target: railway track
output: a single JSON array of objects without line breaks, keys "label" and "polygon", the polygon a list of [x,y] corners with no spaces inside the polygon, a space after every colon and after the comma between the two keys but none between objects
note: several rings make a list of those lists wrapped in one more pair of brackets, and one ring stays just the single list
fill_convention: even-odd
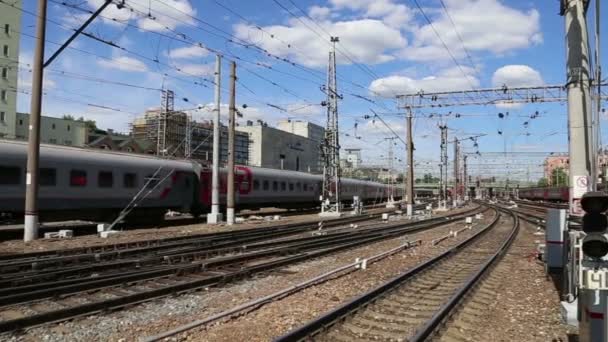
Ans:
[{"label": "railway track", "polygon": [[[102,252],[84,249],[60,251],[54,254],[37,253],[33,255],[5,256],[0,261],[0,332],[12,331],[32,326],[119,308],[168,295],[219,285],[258,273],[343,250],[387,239],[453,222],[486,209],[478,207],[456,215],[406,223],[377,224],[364,227],[340,229],[323,235],[298,235],[292,238],[285,235],[301,233],[316,227],[297,225],[271,231],[242,231],[220,234],[208,234],[207,238],[202,237],[173,239],[167,244],[157,242],[146,247],[138,247]],[[342,225],[355,219],[335,220],[331,224]],[[192,239],[196,240],[195,245],[187,245]]]},{"label": "railway track", "polygon": [[[63,229],[68,229],[73,231],[75,236],[79,236],[97,234],[97,226],[98,222],[80,221],[70,221],[68,222],[55,222],[43,223],[39,228],[39,233],[43,234],[47,232],[56,232]],[[185,216],[169,217],[160,222],[152,224],[148,223],[132,224],[126,225],[122,223],[118,224],[116,229],[121,230],[141,229],[152,228],[165,228],[183,225],[202,224],[206,224],[206,217],[195,218],[186,214]],[[250,211],[238,213],[236,217],[259,216],[266,216],[279,215],[283,217],[316,213],[320,210],[315,208],[312,209],[296,210],[284,211],[286,210],[264,211]],[[23,234],[23,225],[7,221],[6,223],[0,222],[0,241],[6,241],[10,240],[21,239]],[[384,207],[384,203],[380,204],[374,204],[365,206],[366,210]],[[416,207],[421,210],[426,204]]]},{"label": "railway track", "polygon": [[519,223],[517,215],[502,208],[507,214],[500,214],[496,208],[496,215],[493,222],[470,238],[438,256],[410,270],[299,328],[280,337],[275,341],[292,341],[313,339],[319,341],[354,341],[361,340],[420,341],[429,339],[440,329],[450,324],[449,318],[461,304],[464,297],[492,267],[507,250],[519,230]]}]

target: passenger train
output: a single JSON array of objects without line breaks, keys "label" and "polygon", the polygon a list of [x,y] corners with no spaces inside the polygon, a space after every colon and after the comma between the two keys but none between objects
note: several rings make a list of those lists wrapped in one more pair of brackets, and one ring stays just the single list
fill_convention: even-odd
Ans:
[{"label": "passenger train", "polygon": [[518,191],[518,197],[522,199],[550,201],[555,202],[569,202],[569,188],[566,186],[562,186],[560,187],[549,187],[527,188],[520,188]]},{"label": "passenger train", "polygon": [[[211,200],[211,170],[192,160],[166,159],[145,155],[44,144],[40,147],[39,180],[39,214],[41,220],[87,219],[97,221],[107,221],[115,218],[122,209],[130,203],[134,196],[145,197],[127,218],[130,222],[153,221],[162,220],[168,209],[197,216],[210,212]],[[235,195],[237,209],[255,209],[265,207],[292,208],[314,208],[320,205],[322,176],[295,171],[279,170],[245,166],[235,166]],[[0,213],[20,217],[24,211],[27,151],[27,142],[0,140]],[[364,202],[379,202],[387,199],[389,192],[388,185],[367,181],[341,178],[341,195],[347,204],[356,195]],[[226,186],[226,170],[222,169],[220,175],[220,203],[225,204]],[[396,188],[395,198],[400,198],[403,190]]]}]

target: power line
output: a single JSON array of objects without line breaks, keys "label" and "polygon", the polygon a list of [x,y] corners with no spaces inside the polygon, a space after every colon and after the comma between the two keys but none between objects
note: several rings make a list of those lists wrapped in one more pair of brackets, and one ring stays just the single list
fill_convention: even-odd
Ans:
[{"label": "power line", "polygon": [[419,11],[430,26],[436,36],[440,41],[443,46],[452,60],[456,65],[463,75],[471,87],[471,89],[475,89],[475,87],[470,80],[469,77],[453,54],[445,42],[441,37],[430,19],[419,4],[417,0],[410,0],[415,4]]},{"label": "power line", "polygon": [[441,5],[446,15],[454,29],[455,32],[459,40],[462,45],[464,51],[469,61],[469,62],[473,68],[475,67],[475,63],[474,63],[461,35],[460,34],[454,22],[452,17],[449,13],[445,4],[443,0],[440,0]]}]

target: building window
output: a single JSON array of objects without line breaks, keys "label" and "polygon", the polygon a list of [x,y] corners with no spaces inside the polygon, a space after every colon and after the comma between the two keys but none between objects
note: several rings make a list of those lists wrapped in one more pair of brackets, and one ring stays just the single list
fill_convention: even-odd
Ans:
[{"label": "building window", "polygon": [[10,24],[5,24],[4,27],[4,31],[7,36],[10,36]]},{"label": "building window", "polygon": [[21,173],[21,169],[18,167],[4,166],[0,166],[0,185],[16,185],[20,184]]},{"label": "building window", "polygon": [[50,141],[49,142],[52,144],[57,144],[57,139],[53,138],[52,138],[48,140]]},{"label": "building window", "polygon": [[0,112],[0,122],[4,122],[5,120],[5,112],[1,111],[3,112]]},{"label": "building window", "polygon": [[111,188],[113,185],[113,175],[111,171],[100,171],[98,174],[98,187],[103,188]]},{"label": "building window", "polygon": [[125,173],[123,179],[123,184],[125,188],[135,188],[137,185],[137,177],[135,173]]},{"label": "building window", "polygon": [[9,54],[10,50],[9,52],[9,47],[8,45],[4,45],[3,49],[3,53],[4,57],[10,57]]},{"label": "building window", "polygon": [[67,125],[67,131],[70,131],[71,128],[70,125]]},{"label": "building window", "polygon": [[1,77],[6,80],[7,78],[8,80],[8,69],[7,67],[3,67],[1,73]]},{"label": "building window", "polygon": [[56,169],[48,168],[41,168],[40,171],[40,175],[39,184],[42,186],[56,186]]},{"label": "building window", "polygon": [[56,126],[53,122],[52,127],[53,130],[56,129]]},{"label": "building window", "polygon": [[70,173],[70,186],[75,187],[85,187],[87,184],[87,175],[86,171],[82,170],[71,170]]},{"label": "building window", "polygon": [[21,118],[19,121],[19,125],[23,126],[21,125],[23,125],[23,121]]},{"label": "building window", "polygon": [[7,100],[7,91],[3,89],[3,90],[0,91],[0,98],[3,102],[7,102],[8,98]]},{"label": "building window", "polygon": [[70,140],[64,140],[64,144],[67,145],[72,145],[72,141]]}]

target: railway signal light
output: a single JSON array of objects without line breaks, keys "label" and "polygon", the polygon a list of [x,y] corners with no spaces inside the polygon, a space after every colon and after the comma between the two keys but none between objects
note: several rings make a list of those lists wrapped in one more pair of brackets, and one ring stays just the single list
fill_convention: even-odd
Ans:
[{"label": "railway signal light", "polygon": [[608,219],[604,213],[608,208],[608,195],[601,192],[588,192],[581,198],[581,205],[585,213],[582,219],[582,228],[586,235],[583,239],[582,244],[583,253],[587,256],[596,259],[603,258],[608,252],[608,235],[606,230],[608,227]]}]

